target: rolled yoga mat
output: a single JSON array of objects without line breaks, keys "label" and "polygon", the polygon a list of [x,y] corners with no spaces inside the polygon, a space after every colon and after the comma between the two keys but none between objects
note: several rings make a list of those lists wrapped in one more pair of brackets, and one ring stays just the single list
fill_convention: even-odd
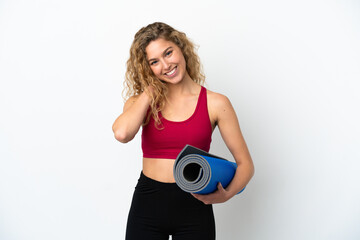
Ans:
[{"label": "rolled yoga mat", "polygon": [[[214,155],[192,146],[186,145],[176,158],[173,171],[174,171],[174,176],[176,183],[183,191],[191,193],[206,194],[214,192],[216,189],[219,181],[225,189],[233,178],[237,167],[237,164],[220,157]],[[241,193],[245,188],[238,192]]]}]

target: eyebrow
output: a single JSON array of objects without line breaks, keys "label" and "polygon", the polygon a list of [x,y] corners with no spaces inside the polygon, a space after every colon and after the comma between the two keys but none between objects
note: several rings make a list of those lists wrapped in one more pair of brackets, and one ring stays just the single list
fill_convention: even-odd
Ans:
[{"label": "eyebrow", "polygon": [[[163,55],[170,49],[173,47],[171,46],[167,48],[163,51]],[[148,59],[148,63],[149,62],[153,60],[156,60],[156,58],[151,58],[153,59]]]}]

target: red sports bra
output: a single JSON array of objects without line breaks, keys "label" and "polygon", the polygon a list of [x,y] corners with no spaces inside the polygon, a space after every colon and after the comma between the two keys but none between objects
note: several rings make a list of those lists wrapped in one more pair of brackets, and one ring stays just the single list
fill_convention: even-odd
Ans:
[{"label": "red sports bra", "polygon": [[212,128],[208,112],[207,103],[207,93],[205,87],[201,87],[201,89],[195,110],[191,117],[186,120],[178,122],[166,120],[159,111],[159,117],[161,121],[161,129],[156,129],[153,117],[151,117],[149,123],[142,128],[142,143],[143,157],[150,158],[160,158],[175,159],[182,149],[188,144],[208,152],[210,147],[212,132]]}]

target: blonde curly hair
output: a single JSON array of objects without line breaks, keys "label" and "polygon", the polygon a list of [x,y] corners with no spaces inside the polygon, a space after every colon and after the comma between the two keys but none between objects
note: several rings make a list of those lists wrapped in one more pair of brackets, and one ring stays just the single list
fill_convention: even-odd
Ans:
[{"label": "blonde curly hair", "polygon": [[146,52],[145,50],[149,43],[160,38],[175,43],[181,50],[184,56],[186,63],[186,70],[193,81],[201,85],[203,85],[205,78],[200,60],[196,52],[195,46],[187,37],[185,33],[176,30],[167,24],[160,22],[156,22],[142,28],[136,33],[130,49],[130,56],[127,62],[127,68],[125,78],[123,94],[125,100],[132,96],[141,94],[149,86],[153,87],[153,92],[147,92],[151,97],[150,110],[151,114],[148,114],[144,124],[147,124],[152,114],[157,126],[161,125],[161,121],[158,116],[158,112],[162,110],[165,104],[167,91],[167,85],[156,77],[153,73],[147,60]]}]

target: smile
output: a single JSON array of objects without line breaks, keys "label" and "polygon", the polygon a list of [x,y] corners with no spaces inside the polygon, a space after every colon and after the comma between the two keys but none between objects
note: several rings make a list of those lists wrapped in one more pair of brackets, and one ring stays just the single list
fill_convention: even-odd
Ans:
[{"label": "smile", "polygon": [[175,75],[177,69],[177,65],[174,69],[169,72],[165,73],[165,75],[171,77]]}]

